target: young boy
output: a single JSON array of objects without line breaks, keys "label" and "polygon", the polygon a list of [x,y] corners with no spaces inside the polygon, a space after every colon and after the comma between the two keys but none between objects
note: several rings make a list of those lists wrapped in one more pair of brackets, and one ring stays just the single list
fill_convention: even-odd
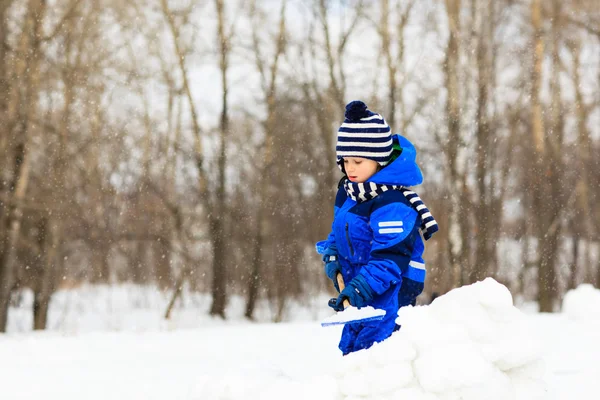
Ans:
[{"label": "young boy", "polygon": [[422,183],[422,174],[415,161],[416,151],[413,145],[405,138],[399,135],[391,135],[391,130],[381,115],[371,112],[362,101],[353,101],[346,106],[345,120],[339,129],[336,150],[338,164],[345,176],[340,183],[335,203],[332,231],[326,240],[317,243],[317,251],[322,254],[326,273],[339,292],[336,275],[342,274],[346,287],[330,304],[337,311],[344,310],[343,300],[347,298],[352,306],[359,307],[370,306],[387,311],[383,320],[378,321],[345,325],[339,346],[344,355],[366,348],[389,337],[398,327],[395,323],[399,307],[415,303],[418,295],[422,292],[425,278],[425,266],[422,256],[424,246],[420,231],[426,240],[437,230],[437,224],[417,194],[405,187]]}]

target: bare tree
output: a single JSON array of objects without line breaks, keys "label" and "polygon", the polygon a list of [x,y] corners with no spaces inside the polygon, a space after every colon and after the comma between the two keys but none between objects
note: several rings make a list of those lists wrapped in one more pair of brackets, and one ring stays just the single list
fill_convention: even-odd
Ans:
[{"label": "bare tree", "polygon": [[465,207],[461,202],[461,194],[463,190],[463,178],[460,172],[458,163],[459,150],[461,146],[461,130],[459,76],[460,50],[459,46],[460,38],[460,20],[461,0],[446,0],[446,9],[449,27],[449,32],[444,69],[445,81],[447,94],[446,105],[446,112],[448,136],[444,150],[448,163],[450,207],[448,246],[450,265],[453,272],[454,286],[460,286],[464,283],[463,271],[465,260],[464,254],[467,245],[464,234],[464,223],[461,219],[460,211]]},{"label": "bare tree", "polygon": [[533,199],[533,212],[536,217],[536,237],[538,241],[538,299],[540,306],[540,311],[549,312],[553,311],[557,292],[555,260],[556,233],[558,229],[558,215],[553,215],[551,201],[547,201],[551,195],[550,186],[547,182],[546,175],[550,168],[554,168],[550,164],[552,157],[553,150],[546,137],[546,130],[542,110],[543,105],[539,95],[542,81],[542,64],[544,57],[544,39],[543,24],[544,18],[542,6],[540,0],[534,0],[531,5],[531,21],[533,29],[533,65],[531,73],[531,120],[533,140],[535,153],[533,163],[531,188]]},{"label": "bare tree", "polygon": [[494,178],[494,174],[490,172],[493,149],[491,145],[494,137],[493,127],[489,113],[490,104],[493,99],[490,95],[490,88],[493,82],[492,77],[493,70],[492,65],[492,47],[494,43],[495,21],[494,6],[492,2],[477,3],[480,14],[478,28],[478,40],[476,53],[477,75],[477,84],[478,92],[477,97],[476,128],[476,150],[477,154],[476,173],[477,197],[475,214],[477,229],[475,256],[473,267],[469,272],[468,282],[472,283],[485,278],[489,276],[493,250],[492,225],[497,222],[495,216],[499,210],[495,209]]},{"label": "bare tree", "polygon": [[[179,71],[183,81],[183,90],[187,98],[190,111],[194,137],[194,156],[198,173],[198,193],[204,207],[208,224],[213,253],[213,284],[212,288],[213,302],[210,313],[225,318],[226,293],[225,280],[226,275],[224,261],[225,242],[221,203],[224,199],[218,197],[219,195],[224,196],[225,149],[226,141],[223,140],[228,128],[227,104],[225,99],[223,104],[225,107],[222,111],[221,124],[220,129],[222,134],[219,161],[219,175],[217,188],[217,198],[214,202],[209,189],[207,174],[204,163],[202,140],[203,133],[200,125],[197,107],[192,95],[188,72],[185,62],[185,55],[180,40],[179,29],[175,17],[166,0],[161,0],[161,6],[172,37],[176,55],[179,61]],[[220,63],[220,67],[225,80],[228,66],[229,43],[228,39],[229,33],[225,33],[223,4],[219,3],[216,8],[219,15],[219,32],[223,32],[219,38],[221,49],[221,54],[225,53]],[[226,84],[224,88],[224,98],[228,97]]]},{"label": "bare tree", "polygon": [[227,273],[225,257],[225,251],[226,247],[225,236],[226,195],[225,169],[230,120],[228,103],[229,89],[229,83],[228,76],[232,37],[234,33],[233,24],[228,27],[224,2],[223,0],[214,0],[217,12],[217,38],[219,46],[219,67],[221,75],[222,92],[221,113],[219,126],[220,134],[220,146],[218,160],[218,180],[214,202],[211,208],[214,215],[210,217],[210,234],[213,239],[213,276],[212,287],[213,301],[210,312],[211,315],[218,315],[224,318],[226,302],[226,279]]},{"label": "bare tree", "polygon": [[318,0],[318,7],[316,15],[322,29],[325,42],[325,54],[326,54],[330,88],[334,99],[340,109],[343,109],[346,101],[345,96],[346,76],[341,61],[344,57],[347,43],[362,15],[363,5],[361,0],[355,8],[355,16],[352,22],[349,24],[347,29],[341,31],[337,50],[330,33],[328,10],[328,0]]},{"label": "bare tree", "polygon": [[[13,1],[5,1],[0,2],[0,118],[4,121],[6,121],[9,98],[10,86],[8,64],[8,45],[7,41],[8,29],[8,11]],[[8,140],[8,132],[4,126],[0,133],[0,155],[4,160],[5,151]],[[0,182],[0,193],[4,193],[3,184]],[[1,219],[2,214],[0,214]]]},{"label": "bare tree", "polygon": [[[345,67],[347,63],[349,46],[357,39],[358,27],[367,17],[364,1],[347,4],[344,10],[339,13],[338,30],[337,38],[332,31],[331,1],[315,0],[310,5],[306,38],[299,38],[299,47],[304,57],[303,71],[296,67],[296,72],[303,77],[300,79],[304,105],[304,117],[308,124],[313,125],[319,136],[310,141],[313,145],[306,149],[312,152],[311,170],[323,184],[318,185],[316,197],[319,206],[309,209],[310,218],[313,222],[313,228],[309,233],[313,241],[320,240],[330,232],[333,215],[333,203],[337,184],[341,176],[335,159],[335,126],[341,123],[346,102],[347,85]],[[345,19],[349,15],[349,20]]]},{"label": "bare tree", "polygon": [[[386,117],[392,126],[396,126],[397,118],[396,111],[396,107],[399,106],[403,121],[407,120],[403,95],[403,89],[406,81],[407,73],[405,66],[405,31],[412,10],[416,2],[412,1],[404,3],[398,1],[397,8],[397,14],[398,22],[395,30],[391,30],[389,19],[393,14],[388,0],[381,0],[381,20],[378,25],[378,29],[381,40],[382,52],[385,60],[388,79],[388,92],[387,101],[388,109]],[[402,122],[402,132],[406,133],[406,125]],[[394,39],[395,38],[396,53],[392,50]]]},{"label": "bare tree", "polygon": [[[567,289],[573,289],[577,286],[580,269],[579,257],[581,253],[582,241],[587,242],[584,281],[593,283],[594,279],[592,271],[590,252],[590,244],[597,240],[598,233],[594,219],[588,217],[594,214],[593,200],[594,192],[591,186],[590,172],[593,167],[593,160],[591,156],[593,145],[588,124],[591,111],[599,105],[592,102],[586,103],[582,89],[582,71],[586,70],[582,64],[581,57],[583,42],[580,31],[567,39],[567,48],[571,54],[570,76],[575,93],[575,101],[573,107],[576,122],[577,142],[577,154],[575,166],[576,173],[575,178],[575,187],[576,195],[574,212],[569,219],[569,230],[573,238],[571,267]],[[574,15],[585,14],[592,20],[594,14],[585,9],[585,3],[581,10]],[[570,23],[574,19],[570,14],[563,11],[563,18]],[[593,27],[591,21],[583,24],[584,29],[589,31],[588,27]],[[575,18],[576,26],[580,27],[579,18]],[[600,284],[599,278],[596,284]],[[597,24],[600,25],[600,19]]]},{"label": "bare tree", "polygon": [[[258,171],[258,181],[256,186],[260,197],[256,214],[256,227],[253,244],[254,248],[251,260],[251,273],[248,285],[248,295],[245,313],[246,318],[252,319],[258,297],[262,274],[261,266],[264,261],[262,250],[268,234],[273,239],[274,232],[267,230],[269,226],[267,209],[272,203],[272,187],[269,183],[268,177],[272,174],[274,154],[274,137],[276,133],[276,114],[277,86],[280,63],[286,49],[286,19],[285,14],[287,1],[284,0],[281,5],[279,16],[278,29],[274,37],[275,51],[272,59],[268,61],[262,53],[259,35],[260,20],[254,18],[252,26],[252,42],[256,66],[259,72],[263,99],[266,109],[266,119],[262,122],[264,133],[264,147]],[[257,15],[256,0],[251,2],[250,12],[253,17]]]},{"label": "bare tree", "polygon": [[[53,167],[48,177],[53,183],[52,194],[49,198],[48,215],[44,218],[40,238],[41,245],[45,257],[43,267],[33,287],[34,291],[34,329],[45,329],[48,316],[48,308],[51,297],[57,286],[57,274],[61,261],[61,244],[64,240],[64,222],[67,218],[69,199],[69,189],[66,183],[69,159],[68,148],[71,139],[70,135],[71,131],[70,126],[75,98],[76,87],[82,85],[81,78],[84,68],[83,63],[84,41],[89,38],[87,29],[81,32],[76,25],[75,20],[77,13],[76,8],[80,5],[80,0],[73,0],[62,19],[60,29],[65,29],[64,44],[65,64],[62,70],[63,91],[62,95],[64,103],[57,130],[58,136],[58,145],[52,161]],[[96,16],[95,10],[90,10],[86,15],[81,15],[81,26],[94,26],[89,24],[90,16]],[[57,35],[59,31],[57,27],[52,35]]]},{"label": "bare tree", "polygon": [[[24,29],[20,39],[18,48],[16,76],[23,77],[24,81],[11,87],[12,91],[8,107],[8,119],[9,135],[17,140],[11,140],[14,149],[8,153],[14,162],[11,182],[6,203],[8,208],[1,223],[7,229],[0,256],[0,332],[4,332],[6,328],[10,295],[12,287],[16,257],[17,241],[19,237],[23,215],[23,203],[27,190],[31,171],[30,145],[29,141],[39,92],[39,70],[41,59],[41,41],[46,10],[46,2],[42,0],[30,0],[25,20]],[[24,91],[17,90],[20,83],[24,86]]]}]

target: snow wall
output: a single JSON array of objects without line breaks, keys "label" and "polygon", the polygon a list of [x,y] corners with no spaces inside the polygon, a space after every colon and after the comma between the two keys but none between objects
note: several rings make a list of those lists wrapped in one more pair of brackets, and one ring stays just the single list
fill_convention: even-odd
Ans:
[{"label": "snow wall", "polygon": [[398,312],[397,323],[403,327],[388,339],[368,349],[351,354],[338,360],[336,366],[332,366],[337,384],[336,398],[345,400],[372,399],[449,400],[478,400],[541,399],[546,396],[541,343],[533,334],[525,315],[512,305],[512,297],[508,289],[490,277],[481,282],[455,289],[437,299],[429,306],[405,307]]}]

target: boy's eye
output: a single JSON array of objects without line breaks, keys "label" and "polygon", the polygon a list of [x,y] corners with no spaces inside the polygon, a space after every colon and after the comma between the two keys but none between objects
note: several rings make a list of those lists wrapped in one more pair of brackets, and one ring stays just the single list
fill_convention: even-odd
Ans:
[{"label": "boy's eye", "polygon": [[362,163],[362,161],[355,161],[355,165],[356,163],[357,165]]},{"label": "boy's eye", "polygon": [[343,160],[344,164],[347,164],[349,161],[345,159]]}]

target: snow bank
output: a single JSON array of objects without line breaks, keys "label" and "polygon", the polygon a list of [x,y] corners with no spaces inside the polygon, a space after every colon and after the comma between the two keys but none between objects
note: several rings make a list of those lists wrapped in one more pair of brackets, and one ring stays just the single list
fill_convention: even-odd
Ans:
[{"label": "snow bank", "polygon": [[[209,298],[186,293],[175,311],[174,329],[162,329],[146,310],[158,306],[156,314],[161,315],[168,297],[153,289],[130,287],[107,291],[88,287],[53,297],[54,332],[28,332],[25,320],[13,319],[14,330],[8,334],[0,334],[0,353],[1,399],[98,400],[163,399],[214,400],[306,400],[390,399],[399,400],[501,399],[594,400],[599,398],[597,378],[600,374],[599,326],[592,318],[575,320],[562,313],[522,314],[513,308],[508,290],[491,279],[458,289],[439,298],[430,306],[404,309],[398,317],[403,328],[389,339],[365,351],[343,357],[337,348],[341,327],[321,328],[319,315],[305,321],[277,324],[243,322],[234,318],[244,312],[235,299],[229,307],[233,321],[224,322],[193,314],[207,313]],[[315,299],[321,306],[315,313],[331,314],[326,301]],[[25,295],[14,318],[31,305]],[[523,319],[527,319],[541,340],[536,341]],[[295,319],[303,314],[294,309],[289,316]],[[540,361],[540,346],[544,348],[544,361]],[[87,325],[99,317],[96,328]],[[108,314],[121,314],[121,318],[111,319]],[[127,321],[126,315],[132,315],[135,323]],[[540,381],[544,369],[546,386]],[[120,332],[105,332],[112,327]]]},{"label": "snow bank", "polygon": [[511,295],[507,288],[489,278],[481,282],[456,289],[438,298],[429,306],[402,308],[396,321],[402,326],[400,331],[393,334],[391,338],[368,349],[351,354],[341,359],[337,377],[340,397],[346,400],[371,399],[450,400],[452,399],[475,400],[539,399],[545,396],[543,353],[539,340],[534,337],[524,314],[513,306]]},{"label": "snow bank", "polygon": [[562,312],[571,319],[578,320],[593,320],[600,321],[600,290],[594,288],[593,285],[587,284],[582,284],[577,288],[566,293],[563,302]]}]

